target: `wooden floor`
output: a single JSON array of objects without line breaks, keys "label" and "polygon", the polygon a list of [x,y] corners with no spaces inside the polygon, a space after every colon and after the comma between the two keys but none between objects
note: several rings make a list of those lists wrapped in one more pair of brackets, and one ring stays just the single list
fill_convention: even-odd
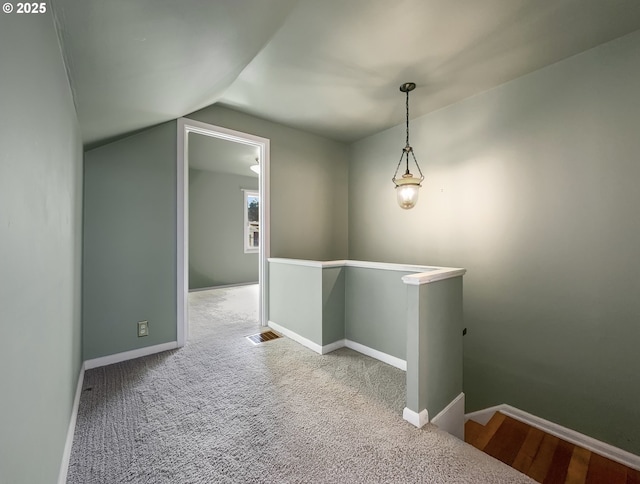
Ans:
[{"label": "wooden floor", "polygon": [[465,423],[465,441],[473,446],[498,459],[541,483],[554,484],[640,484],[640,471],[628,468],[583,448],[576,446],[512,418],[497,412],[485,426],[470,420]]}]

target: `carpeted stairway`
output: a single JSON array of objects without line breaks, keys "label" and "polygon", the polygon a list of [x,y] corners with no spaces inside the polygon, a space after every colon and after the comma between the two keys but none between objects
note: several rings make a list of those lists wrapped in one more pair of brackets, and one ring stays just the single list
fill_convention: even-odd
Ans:
[{"label": "carpeted stairway", "polygon": [[529,478],[431,425],[416,429],[401,418],[404,401],[404,372],[345,348],[322,356],[284,337],[254,347],[245,337],[261,330],[257,324],[257,286],[247,286],[190,293],[190,339],[185,348],[92,370],[86,371],[67,483],[79,484],[144,483],[150,484],[229,483],[531,483]]}]

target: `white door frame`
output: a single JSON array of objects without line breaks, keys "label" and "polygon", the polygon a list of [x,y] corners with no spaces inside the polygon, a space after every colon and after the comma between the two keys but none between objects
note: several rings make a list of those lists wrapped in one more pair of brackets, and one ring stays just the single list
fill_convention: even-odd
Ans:
[{"label": "white door frame", "polygon": [[252,146],[260,148],[260,158],[259,190],[260,194],[259,217],[260,240],[259,253],[259,321],[262,326],[266,326],[268,322],[268,259],[270,255],[270,233],[269,208],[270,204],[269,185],[269,172],[270,140],[268,139],[185,118],[179,118],[177,125],[177,342],[179,347],[184,346],[188,337],[188,195],[188,133],[195,133]]}]

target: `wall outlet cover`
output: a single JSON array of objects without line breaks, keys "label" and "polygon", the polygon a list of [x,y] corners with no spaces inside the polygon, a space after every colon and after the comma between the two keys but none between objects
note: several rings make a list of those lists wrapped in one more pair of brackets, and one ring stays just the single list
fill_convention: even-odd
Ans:
[{"label": "wall outlet cover", "polygon": [[138,337],[141,337],[148,336],[149,332],[149,325],[148,321],[140,321],[137,323],[138,327]]}]

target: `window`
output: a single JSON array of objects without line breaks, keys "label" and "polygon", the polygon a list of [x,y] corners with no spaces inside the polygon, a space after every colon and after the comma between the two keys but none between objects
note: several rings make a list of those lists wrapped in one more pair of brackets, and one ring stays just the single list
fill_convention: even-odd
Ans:
[{"label": "window", "polygon": [[244,253],[257,253],[259,250],[259,194],[257,191],[243,190],[244,194],[244,206],[243,210],[244,214]]}]

